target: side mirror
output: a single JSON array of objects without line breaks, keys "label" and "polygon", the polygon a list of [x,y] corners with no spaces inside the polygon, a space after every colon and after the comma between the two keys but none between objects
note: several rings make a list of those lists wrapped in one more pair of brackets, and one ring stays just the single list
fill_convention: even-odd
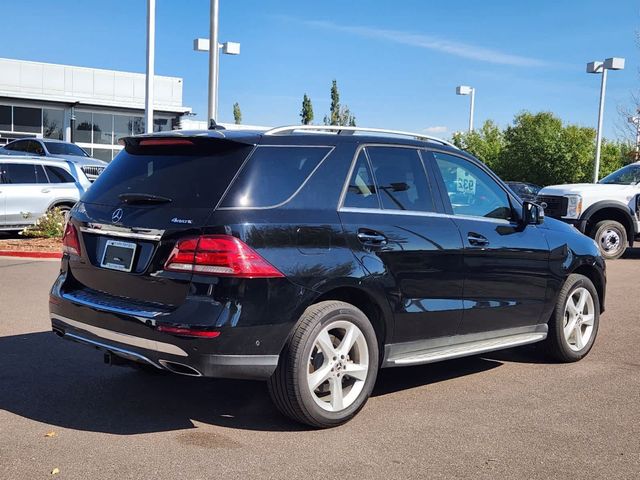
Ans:
[{"label": "side mirror", "polygon": [[527,201],[523,202],[522,218],[524,225],[536,225],[544,223],[544,209],[540,205]]}]

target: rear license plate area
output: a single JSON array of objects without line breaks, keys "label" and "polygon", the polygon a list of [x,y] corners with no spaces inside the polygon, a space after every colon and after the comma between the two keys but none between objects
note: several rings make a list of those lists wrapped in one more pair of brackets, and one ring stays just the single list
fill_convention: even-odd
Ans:
[{"label": "rear license plate area", "polygon": [[134,259],[137,246],[135,243],[116,240],[107,240],[106,243],[100,266],[104,268],[126,272],[130,272],[132,269]]}]

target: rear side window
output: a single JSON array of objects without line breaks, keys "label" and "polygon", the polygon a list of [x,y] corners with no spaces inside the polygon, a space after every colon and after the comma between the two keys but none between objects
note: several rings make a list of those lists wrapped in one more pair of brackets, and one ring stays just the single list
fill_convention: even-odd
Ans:
[{"label": "rear side window", "polygon": [[344,202],[344,207],[361,208],[369,208],[378,209],[380,206],[377,192],[368,161],[364,149],[359,155],[348,186]]},{"label": "rear side window", "polygon": [[127,150],[121,151],[85,194],[83,200],[88,203],[114,205],[122,203],[118,195],[126,193],[152,194],[170,198],[172,207],[214,208],[251,150],[253,146],[231,142],[222,142],[212,145],[206,141],[204,147],[149,148],[135,149],[131,152]]},{"label": "rear side window", "polygon": [[273,207],[286,201],[295,194],[330,151],[332,147],[305,147],[283,146],[274,147],[264,146],[257,148],[245,165],[230,189],[221,206],[229,208],[258,208]]},{"label": "rear side window", "polygon": [[434,211],[434,203],[423,164],[417,150],[411,148],[389,147],[366,147],[370,159],[383,208],[389,210]]},{"label": "rear side window", "polygon": [[47,178],[41,165],[38,165],[22,163],[18,164],[14,163],[8,163],[3,165],[3,173],[4,183],[15,184],[27,184],[48,183]]},{"label": "rear side window", "polygon": [[75,183],[75,180],[71,174],[62,168],[54,166],[46,165],[44,167],[48,176],[50,183]]}]

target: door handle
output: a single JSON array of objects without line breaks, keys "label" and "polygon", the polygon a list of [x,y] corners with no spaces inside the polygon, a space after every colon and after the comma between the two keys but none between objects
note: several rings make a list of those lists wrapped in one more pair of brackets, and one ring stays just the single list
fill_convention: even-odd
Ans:
[{"label": "door handle", "polygon": [[479,234],[472,232],[471,231],[468,235],[467,239],[470,245],[475,246],[487,246],[490,244],[489,240],[485,237]]},{"label": "door handle", "polygon": [[382,234],[371,230],[361,229],[357,232],[357,236],[360,242],[366,245],[373,246],[383,246],[387,244],[387,238]]},{"label": "door handle", "polygon": [[47,188],[43,189],[42,188],[41,193],[50,193],[51,190]]}]

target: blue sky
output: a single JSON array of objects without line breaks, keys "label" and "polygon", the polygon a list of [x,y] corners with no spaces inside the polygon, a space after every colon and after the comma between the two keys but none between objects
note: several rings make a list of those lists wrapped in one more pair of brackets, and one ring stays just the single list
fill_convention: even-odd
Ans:
[{"label": "blue sky", "polygon": [[[467,127],[468,97],[455,96],[455,85],[466,84],[476,87],[476,125],[490,117],[505,127],[520,110],[551,110],[566,121],[595,127],[600,76],[585,74],[585,62],[612,56],[627,57],[626,70],[609,73],[604,135],[614,137],[621,120],[616,107],[630,104],[631,92],[640,88],[639,49],[635,39],[639,26],[640,5],[631,0],[515,1],[492,0],[478,1],[377,0],[359,1],[220,0],[220,41],[239,41],[242,45],[241,56],[221,56],[219,121],[232,121],[232,103],[240,102],[244,123],[270,125],[297,123],[303,93],[310,95],[318,124],[329,107],[330,80],[337,78],[343,104],[348,104],[360,125],[431,132],[444,137]],[[20,0],[3,4],[0,57],[141,72],[145,69],[145,0],[76,1],[70,0]],[[192,107],[198,118],[206,119],[207,91],[207,54],[192,51],[192,39],[208,36],[208,0],[157,0],[156,74],[184,77],[184,104]]]}]

